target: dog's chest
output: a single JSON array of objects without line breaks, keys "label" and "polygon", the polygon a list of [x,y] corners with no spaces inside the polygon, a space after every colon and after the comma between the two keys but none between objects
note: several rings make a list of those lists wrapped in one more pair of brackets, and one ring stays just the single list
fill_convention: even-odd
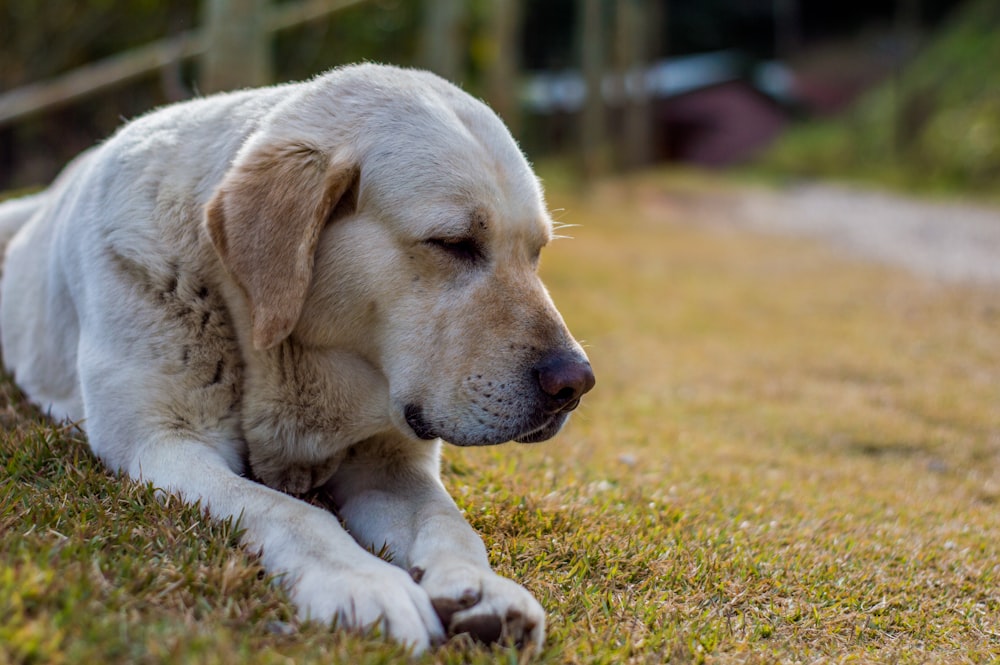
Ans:
[{"label": "dog's chest", "polygon": [[114,252],[111,259],[128,287],[127,299],[138,299],[136,306],[147,323],[132,334],[145,336],[141,343],[155,355],[152,360],[161,371],[156,373],[165,380],[156,408],[169,427],[194,431],[219,430],[230,433],[238,428],[242,389],[243,362],[232,319],[220,291],[201,271],[178,259],[165,260],[161,265],[148,266]]}]

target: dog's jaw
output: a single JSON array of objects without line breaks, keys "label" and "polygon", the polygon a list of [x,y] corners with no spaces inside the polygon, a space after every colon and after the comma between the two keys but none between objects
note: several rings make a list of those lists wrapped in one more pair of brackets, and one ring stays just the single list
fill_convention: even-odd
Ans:
[{"label": "dog's jaw", "polygon": [[414,403],[410,403],[403,408],[405,421],[416,437],[422,440],[432,440],[439,437],[433,431],[429,424],[424,420],[422,407]]},{"label": "dog's jaw", "polygon": [[497,428],[478,428],[471,430],[457,429],[453,432],[448,431],[444,423],[430,421],[425,415],[424,407],[416,403],[407,403],[402,410],[405,424],[416,438],[422,440],[441,439],[448,443],[462,447],[472,447],[498,445],[511,441],[525,444],[542,442],[550,439],[558,433],[566,423],[572,410],[578,405],[579,399],[556,413],[538,413],[523,423]]}]

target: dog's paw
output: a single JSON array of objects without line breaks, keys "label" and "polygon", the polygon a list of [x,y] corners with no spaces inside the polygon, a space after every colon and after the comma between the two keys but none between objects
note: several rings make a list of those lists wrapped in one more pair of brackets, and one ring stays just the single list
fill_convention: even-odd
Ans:
[{"label": "dog's paw", "polygon": [[290,590],[301,618],[320,622],[335,622],[338,628],[365,632],[377,630],[387,637],[411,648],[414,653],[419,653],[444,640],[445,634],[436,612],[426,593],[402,570],[382,561],[374,562],[344,570],[331,571],[327,569],[312,570],[302,575]]},{"label": "dog's paw", "polygon": [[539,650],[543,646],[545,631],[545,616],[543,608],[525,588],[489,570],[465,564],[450,566],[443,564],[427,570],[415,568],[409,572],[427,593],[436,612],[449,637],[464,634],[484,643],[507,642]]}]

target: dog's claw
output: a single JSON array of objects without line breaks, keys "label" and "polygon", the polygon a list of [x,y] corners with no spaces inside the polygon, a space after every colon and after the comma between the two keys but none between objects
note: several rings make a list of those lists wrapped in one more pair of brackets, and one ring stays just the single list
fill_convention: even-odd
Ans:
[{"label": "dog's claw", "polygon": [[430,594],[431,602],[449,637],[464,635],[483,643],[509,642],[518,646],[540,648],[544,639],[544,611],[535,599],[521,586],[488,570],[465,566],[456,566],[450,569],[428,568],[419,584]]}]

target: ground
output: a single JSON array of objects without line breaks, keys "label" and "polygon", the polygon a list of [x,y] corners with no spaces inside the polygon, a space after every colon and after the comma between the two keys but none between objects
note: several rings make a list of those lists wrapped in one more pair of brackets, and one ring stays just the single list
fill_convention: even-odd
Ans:
[{"label": "ground", "polygon": [[[810,183],[804,183],[777,191],[753,189],[732,192],[720,198],[701,196],[694,199],[714,209],[717,223],[723,222],[763,232],[815,238],[833,247],[873,261],[904,268],[914,273],[953,283],[1000,284],[1000,208],[952,200],[948,202],[919,200],[877,191]],[[658,199],[670,210],[670,194],[668,189]],[[649,214],[658,214],[655,205]]]},{"label": "ground", "polygon": [[[934,248],[950,247],[938,234],[963,227],[964,212],[937,216],[940,206],[830,189],[768,190],[706,178],[654,173],[577,190],[550,176],[550,202],[569,237],[546,250],[541,269],[572,330],[585,341],[599,381],[562,435],[543,445],[447,450],[444,481],[486,543],[496,568],[528,585],[549,613],[549,640],[537,663],[991,662],[1000,654],[1000,333],[1000,308],[991,279],[922,270],[917,264],[881,265],[887,255],[858,252],[857,233],[885,239],[888,228],[926,218]],[[235,528],[205,521],[199,512],[113,477],[91,460],[78,433],[42,421],[8,386],[0,470],[0,662],[382,663],[399,661],[401,652],[376,640],[347,637],[295,621],[284,594],[266,583],[254,557],[232,546]],[[425,656],[420,662],[465,663],[519,662],[515,651],[457,643]],[[968,218],[990,238],[1000,229],[995,212],[970,207]],[[988,241],[977,237],[969,254],[989,258]],[[788,232],[792,222],[820,228],[817,235]],[[830,231],[838,218],[855,230]]]}]

